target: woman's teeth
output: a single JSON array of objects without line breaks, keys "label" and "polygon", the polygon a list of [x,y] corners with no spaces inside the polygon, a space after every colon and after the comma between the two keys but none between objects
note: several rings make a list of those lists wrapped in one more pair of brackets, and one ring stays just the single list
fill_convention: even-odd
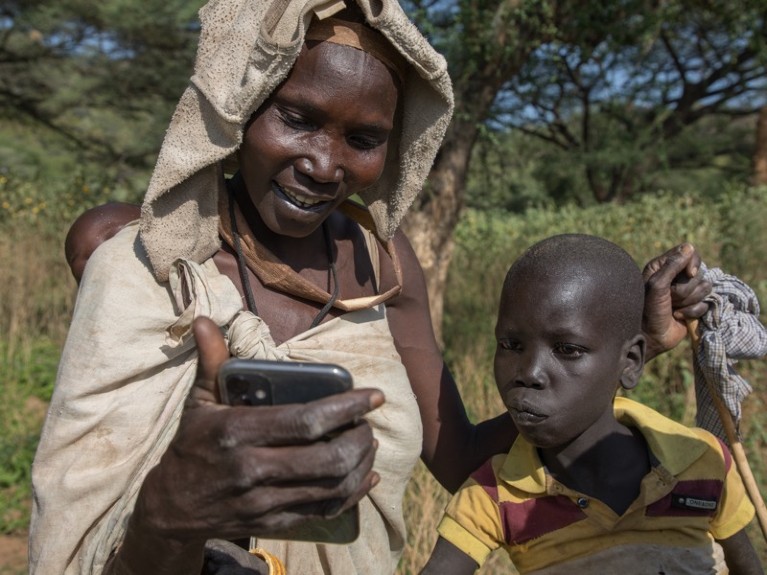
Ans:
[{"label": "woman's teeth", "polygon": [[291,202],[303,208],[308,208],[313,206],[321,202],[322,200],[307,197],[302,195],[294,194],[283,189],[284,194],[289,198]]}]

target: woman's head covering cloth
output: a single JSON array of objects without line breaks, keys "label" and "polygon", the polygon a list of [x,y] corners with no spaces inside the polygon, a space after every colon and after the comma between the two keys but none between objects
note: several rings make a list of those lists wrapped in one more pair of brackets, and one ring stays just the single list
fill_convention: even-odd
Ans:
[{"label": "woman's head covering cloth", "polygon": [[[212,0],[200,10],[201,31],[194,73],[171,119],[142,207],[140,236],[158,280],[167,281],[170,266],[179,258],[201,262],[212,256],[220,247],[218,232],[218,197],[225,192],[222,163],[241,146],[245,123],[273,91],[285,79],[298,56],[312,18],[327,19],[346,6],[342,0]],[[382,34],[393,46],[388,62],[373,54],[402,77],[401,101],[402,117],[398,131],[391,136],[385,169],[378,182],[359,194],[371,212],[379,237],[389,239],[424,184],[451,117],[454,98],[445,60],[426,41],[395,0],[356,0],[369,26]]]}]

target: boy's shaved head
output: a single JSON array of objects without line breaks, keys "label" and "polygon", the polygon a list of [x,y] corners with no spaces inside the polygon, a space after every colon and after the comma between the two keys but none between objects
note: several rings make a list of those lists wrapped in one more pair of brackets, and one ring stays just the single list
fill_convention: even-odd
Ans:
[{"label": "boy's shaved head", "polygon": [[592,280],[606,309],[614,318],[622,336],[628,338],[640,333],[644,300],[644,284],[641,272],[631,256],[619,246],[602,238],[581,234],[562,234],[545,239],[529,248],[511,267],[504,283],[504,292],[517,278],[529,276],[558,280],[565,284],[576,281]]}]

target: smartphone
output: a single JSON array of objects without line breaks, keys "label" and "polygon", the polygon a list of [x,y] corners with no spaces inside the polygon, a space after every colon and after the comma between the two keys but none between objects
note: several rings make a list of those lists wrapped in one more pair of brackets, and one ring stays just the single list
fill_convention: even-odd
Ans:
[{"label": "smartphone", "polygon": [[233,358],[225,362],[220,369],[218,377],[219,392],[223,403],[235,406],[279,405],[293,403],[305,403],[350,390],[353,382],[351,374],[344,368],[335,364],[244,359]]},{"label": "smartphone", "polygon": [[[232,358],[225,362],[219,370],[218,379],[219,392],[223,403],[233,406],[258,406],[305,403],[352,389],[353,380],[351,374],[344,368],[334,364]],[[349,544],[359,536],[359,511],[356,505],[337,517],[330,519],[313,520],[296,527],[272,533],[259,533],[258,538],[285,540],[307,541],[321,543]]]}]

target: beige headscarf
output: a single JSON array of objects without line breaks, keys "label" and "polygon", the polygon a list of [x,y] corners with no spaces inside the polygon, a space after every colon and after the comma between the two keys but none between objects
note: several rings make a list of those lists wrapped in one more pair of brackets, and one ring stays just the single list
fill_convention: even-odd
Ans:
[{"label": "beige headscarf", "polygon": [[[211,0],[200,10],[201,32],[194,74],[176,109],[168,129],[141,209],[140,236],[158,280],[166,282],[171,264],[180,257],[201,262],[212,256],[220,246],[218,231],[218,196],[224,189],[222,162],[239,148],[247,120],[289,73],[300,51],[311,18],[325,19],[345,7],[343,0]],[[368,24],[382,33],[407,62],[402,90],[403,114],[400,133],[393,135],[381,180],[360,194],[370,210],[380,237],[390,238],[424,183],[448,125],[453,109],[452,87],[444,58],[427,43],[395,0],[357,0]]]}]

